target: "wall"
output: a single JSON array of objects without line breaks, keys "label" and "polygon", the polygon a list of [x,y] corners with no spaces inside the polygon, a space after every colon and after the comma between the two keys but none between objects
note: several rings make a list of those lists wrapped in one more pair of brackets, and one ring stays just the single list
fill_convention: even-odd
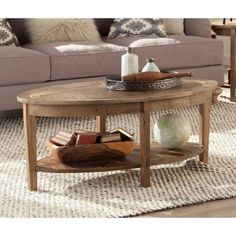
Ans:
[{"label": "wall", "polygon": [[[230,65],[230,37],[224,36],[217,36],[217,39],[222,40],[224,45],[224,64],[228,66]],[[212,24],[215,21],[221,21],[221,23],[223,19],[221,18],[213,18],[215,19],[211,19]],[[229,20],[227,17],[226,21]]]},{"label": "wall", "polygon": [[229,64],[230,66],[230,37],[224,36],[217,36],[217,39],[222,40],[224,45],[224,64],[228,66]]}]

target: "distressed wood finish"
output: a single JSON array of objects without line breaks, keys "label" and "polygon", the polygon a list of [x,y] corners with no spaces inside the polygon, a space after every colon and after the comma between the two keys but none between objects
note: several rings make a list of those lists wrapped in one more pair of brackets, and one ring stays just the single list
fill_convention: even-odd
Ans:
[{"label": "distressed wood finish", "polygon": [[[26,92],[18,96],[18,100],[24,104],[24,115],[25,131],[27,150],[27,165],[29,188],[31,190],[37,190],[36,155],[36,116],[60,117],[81,116],[87,115],[92,116],[96,116],[96,130],[104,132],[106,129],[106,115],[126,113],[140,113],[140,141],[141,147],[135,151],[127,158],[120,160],[100,160],[96,162],[86,162],[79,164],[75,164],[65,165],[52,158],[43,159],[37,162],[37,171],[60,172],[64,173],[69,172],[98,171],[123,169],[140,168],[141,185],[144,187],[150,186],[150,166],[170,163],[182,160],[198,155],[203,152],[200,156],[201,161],[207,162],[208,154],[209,124],[209,103],[217,98],[217,92],[218,85],[216,81],[210,81],[184,80],[182,85],[172,89],[157,91],[135,92],[127,92],[109,91],[104,88],[104,82],[100,80],[94,80],[62,85],[51,86]],[[201,142],[204,146],[191,144],[181,150],[154,148],[150,155],[150,112],[155,110],[169,109],[200,104],[201,122],[200,136]]]},{"label": "distressed wood finish", "polygon": [[143,103],[143,112],[140,113],[140,161],[141,171],[140,175],[141,181],[141,186],[144,187],[149,187],[150,185],[150,104],[148,103]]},{"label": "distressed wood finish", "polygon": [[215,102],[216,104],[218,100],[218,96],[222,93],[222,89],[220,87],[214,90],[213,91],[212,97],[212,101],[213,105]]},{"label": "distressed wood finish", "polygon": [[[99,105],[101,104],[93,105],[94,104],[88,105],[33,105],[29,105],[29,114],[33,116],[57,117],[65,117],[88,116],[104,116],[108,115],[117,114],[117,110],[119,110],[118,114],[119,113],[130,113],[141,112],[142,108],[140,103],[124,103],[126,104],[122,104],[122,106],[110,104],[106,105]],[[119,106],[119,108],[116,107]]]},{"label": "distressed wood finish", "polygon": [[[85,172],[93,172],[104,171],[121,170],[135,168],[141,168],[140,157],[140,146],[137,146],[131,155],[127,156],[127,157],[114,160],[109,159],[105,160],[94,161],[73,163],[65,164],[62,163],[56,159],[48,157],[40,160],[37,163],[37,170],[43,172],[62,173]],[[151,144],[150,161],[150,166],[156,165],[167,164],[185,160],[198,155],[203,151],[203,146],[198,144],[192,143],[188,143],[183,146],[184,147],[172,149],[161,148],[158,144]],[[147,183],[144,181],[145,185]]]},{"label": "distressed wood finish", "polygon": [[[218,82],[210,80],[205,81],[191,80],[183,79],[183,85],[170,89],[166,90],[154,91],[136,92],[134,91],[130,92],[124,91],[112,91],[104,89],[104,83],[101,79],[96,82],[79,82],[75,83],[51,86],[34,90],[20,94],[17,98],[19,102],[24,103],[37,105],[62,106],[85,105],[94,106],[95,110],[97,106],[104,110],[105,109],[104,105],[108,106],[115,103],[114,109],[119,113],[119,109],[122,109],[123,105],[129,103],[129,104],[134,103],[156,101],[185,97],[189,97],[200,94],[209,92],[218,87]],[[77,109],[82,109],[86,110],[86,106],[77,107]]]},{"label": "distressed wood finish", "polygon": [[157,101],[153,101],[149,102],[150,106],[150,111],[159,110],[173,109],[183,107],[196,105],[204,103],[207,100],[212,99],[212,94],[208,92],[209,93],[202,93],[198,95],[195,95],[187,97],[176,98],[168,99]]},{"label": "distressed wood finish", "polygon": [[102,133],[106,132],[106,116],[104,115],[102,116],[96,116],[96,132],[104,132]]},{"label": "distressed wood finish", "polygon": [[27,173],[27,177],[29,190],[34,191],[38,190],[37,189],[37,179],[36,164],[37,160],[36,145],[36,117],[32,116],[29,116],[28,109],[28,105],[24,103],[23,108],[24,130],[25,138],[26,157]]},{"label": "distressed wood finish", "polygon": [[229,36],[230,38],[230,100],[234,102],[236,101],[236,39],[235,41],[236,33],[236,23],[234,22],[228,22],[225,24],[224,24],[221,22],[218,21],[212,24],[212,29],[215,33],[216,35]]},{"label": "distressed wood finish", "polygon": [[200,161],[207,163],[208,161],[208,157],[209,141],[209,137],[210,119],[210,101],[200,105],[199,107],[200,113],[199,138],[200,144],[204,145],[203,146],[203,151],[199,156]]}]

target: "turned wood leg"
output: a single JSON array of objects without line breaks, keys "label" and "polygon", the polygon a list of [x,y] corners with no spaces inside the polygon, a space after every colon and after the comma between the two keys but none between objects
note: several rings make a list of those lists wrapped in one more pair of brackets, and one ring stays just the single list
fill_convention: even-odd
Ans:
[{"label": "turned wood leg", "polygon": [[200,161],[207,163],[208,161],[209,140],[209,136],[210,120],[210,102],[206,102],[208,103],[201,104],[199,108],[200,114],[200,121],[199,140],[200,142],[203,146],[203,154],[202,152],[199,156]]},{"label": "turned wood leg", "polygon": [[144,187],[149,187],[150,185],[150,112],[146,111],[142,112],[144,113],[140,113],[140,150],[141,174],[141,186]]},{"label": "turned wood leg", "polygon": [[222,89],[220,87],[216,89],[215,89],[212,94],[212,102],[213,104],[218,102],[218,96],[222,93]]},{"label": "turned wood leg", "polygon": [[34,191],[38,190],[37,189],[37,174],[36,167],[37,161],[36,142],[36,117],[34,116],[30,116],[28,112],[28,105],[24,103],[23,108],[24,128],[25,139],[26,155],[27,176],[29,190]]},{"label": "turned wood leg", "polygon": [[231,52],[230,59],[230,78],[230,100],[234,102],[236,101],[236,43],[235,39],[236,35],[236,29],[231,29],[231,38],[230,42],[231,46],[230,51]]}]

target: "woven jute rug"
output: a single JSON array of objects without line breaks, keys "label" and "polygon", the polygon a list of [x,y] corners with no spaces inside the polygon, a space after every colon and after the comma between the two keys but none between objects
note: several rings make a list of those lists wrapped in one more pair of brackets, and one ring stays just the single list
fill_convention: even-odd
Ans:
[{"label": "woven jute rug", "polygon": [[[140,187],[139,178],[139,170],[105,172],[101,173],[60,174],[38,173],[38,192],[31,192],[27,190],[25,167],[23,133],[23,123],[22,118],[0,118],[0,217],[127,217],[164,209],[184,206],[212,200],[228,198],[236,196],[236,104],[222,101],[212,107],[211,118],[210,143],[210,160],[208,165],[199,162],[196,158],[183,162],[151,168],[151,187],[147,188]],[[94,117],[84,117],[80,118],[38,118],[38,153],[39,157],[47,156],[46,140],[59,130],[71,131],[77,128],[95,130],[95,122]],[[137,141],[139,140],[138,119],[137,113],[124,115],[110,116],[107,123],[109,129],[119,126],[135,133]],[[190,141],[198,141],[198,107],[193,107],[171,111],[181,114],[191,122],[193,132]],[[152,126],[159,116],[170,111],[162,113],[152,113],[151,121]]]}]

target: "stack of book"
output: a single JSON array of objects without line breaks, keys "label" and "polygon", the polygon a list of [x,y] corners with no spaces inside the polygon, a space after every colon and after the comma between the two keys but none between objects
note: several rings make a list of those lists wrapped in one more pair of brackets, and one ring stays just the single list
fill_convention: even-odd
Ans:
[{"label": "stack of book", "polygon": [[55,136],[50,138],[50,142],[58,146],[72,146],[79,145],[92,144],[101,143],[118,142],[129,141],[133,140],[133,134],[128,133],[128,132],[121,128],[117,128],[109,132],[103,133],[89,132],[81,130],[77,130],[73,133],[63,132],[65,131],[59,131]]}]

